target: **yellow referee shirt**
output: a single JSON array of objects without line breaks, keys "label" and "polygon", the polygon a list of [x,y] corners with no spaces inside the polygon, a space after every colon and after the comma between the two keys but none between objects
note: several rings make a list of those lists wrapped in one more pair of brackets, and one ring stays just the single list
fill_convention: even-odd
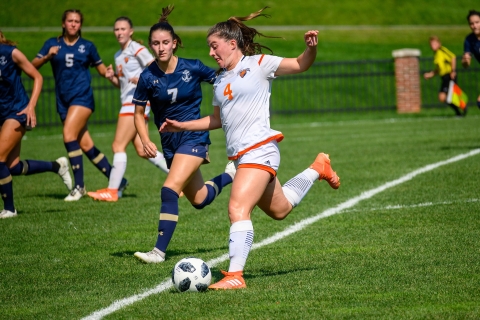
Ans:
[{"label": "yellow referee shirt", "polygon": [[452,60],[457,58],[456,57],[450,50],[449,51],[446,47],[442,46],[435,52],[434,59],[434,63],[436,66],[437,71],[440,76],[443,76],[452,72]]}]

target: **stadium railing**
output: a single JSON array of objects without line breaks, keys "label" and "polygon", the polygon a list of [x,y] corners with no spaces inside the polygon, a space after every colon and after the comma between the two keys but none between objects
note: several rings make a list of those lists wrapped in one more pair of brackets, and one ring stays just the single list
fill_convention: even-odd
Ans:
[{"label": "stadium railing", "polygon": [[[312,113],[341,112],[359,112],[381,110],[396,110],[396,95],[393,59],[379,60],[340,61],[336,62],[316,62],[308,72],[297,75],[281,77],[272,82],[271,114]],[[97,74],[92,74],[92,85],[94,93],[96,108],[89,122],[94,124],[113,123],[117,120],[120,103],[119,90]],[[55,86],[53,77],[44,77],[44,85],[36,109],[38,126],[55,126],[62,125],[56,112],[55,95]],[[467,69],[462,69],[459,59],[457,63],[458,84],[467,93],[472,105],[479,93],[478,83],[480,83],[480,69],[477,65]],[[438,108],[446,106],[438,101],[438,93],[440,85],[440,80],[436,77],[427,81],[422,78],[421,83],[422,108]],[[201,109],[203,116],[212,113],[212,92],[210,84],[203,84],[202,88],[204,96]],[[432,70],[433,63],[431,58],[420,58],[420,74]],[[24,76],[23,81],[28,93],[31,91],[32,81]]]}]

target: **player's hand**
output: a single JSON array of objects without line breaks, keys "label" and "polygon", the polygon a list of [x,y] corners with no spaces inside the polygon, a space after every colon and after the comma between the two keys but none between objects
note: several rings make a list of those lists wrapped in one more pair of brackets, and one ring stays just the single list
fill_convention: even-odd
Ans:
[{"label": "player's hand", "polygon": [[471,61],[471,57],[470,53],[466,52],[462,57],[462,63],[463,67],[467,68],[468,67],[470,66]]},{"label": "player's hand", "polygon": [[27,118],[26,125],[29,128],[34,128],[36,125],[36,115],[34,107],[29,104],[26,108],[21,111],[17,113],[17,115],[21,115],[25,114]]},{"label": "player's hand", "polygon": [[114,71],[112,66],[111,64],[108,66],[107,67],[105,75],[105,78],[110,79],[108,80],[112,80],[115,74],[114,75]]},{"label": "player's hand", "polygon": [[60,46],[52,46],[52,48],[51,46],[47,55],[47,59],[50,60],[53,56],[57,55],[60,48]]},{"label": "player's hand", "polygon": [[159,132],[163,133],[170,132],[179,132],[184,131],[182,127],[182,123],[174,120],[166,119],[166,120],[161,126],[159,130]]},{"label": "player's hand", "polygon": [[452,71],[450,74],[450,77],[453,81],[456,77],[456,71]]},{"label": "player's hand", "polygon": [[156,146],[153,142],[149,141],[143,144],[143,148],[145,153],[148,158],[155,158],[158,150]]},{"label": "player's hand", "polygon": [[318,43],[318,35],[319,31],[317,30],[310,30],[305,33],[304,38],[305,42],[308,47],[316,47]]},{"label": "player's hand", "polygon": [[429,79],[433,77],[434,76],[434,72],[431,71],[429,72],[424,73],[424,79],[428,80]]},{"label": "player's hand", "polygon": [[129,82],[136,84],[138,84],[138,82],[139,78],[137,77],[133,77],[129,79]]}]

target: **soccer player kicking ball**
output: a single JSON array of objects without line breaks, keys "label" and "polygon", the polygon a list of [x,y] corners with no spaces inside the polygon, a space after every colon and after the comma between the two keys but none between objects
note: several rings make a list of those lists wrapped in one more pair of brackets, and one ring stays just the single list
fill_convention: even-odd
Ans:
[{"label": "soccer player kicking ball", "polygon": [[282,186],[276,176],[280,161],[280,153],[277,143],[283,139],[283,133],[270,129],[269,122],[269,104],[271,81],[278,76],[306,72],[316,59],[318,30],[307,31],[304,36],[306,50],[296,58],[285,58],[261,54],[262,45],[253,41],[256,35],[264,36],[252,28],[247,27],[242,22],[262,15],[265,8],[246,17],[231,17],[226,21],[218,23],[209,30],[207,37],[210,53],[221,69],[214,84],[214,114],[197,120],[182,122],[167,119],[160,132],[210,130],[223,127],[226,138],[228,158],[234,162],[237,169],[232,186],[228,210],[231,224],[229,243],[230,266],[228,272],[222,271],[225,277],[218,282],[210,285],[209,289],[234,289],[247,288],[242,274],[253,242],[254,232],[250,215],[256,205],[274,220],[282,220],[297,206],[316,180],[326,180],[334,190],[340,187],[340,179],[331,167],[329,156],[323,153],[319,153],[312,165],[288,181]]}]

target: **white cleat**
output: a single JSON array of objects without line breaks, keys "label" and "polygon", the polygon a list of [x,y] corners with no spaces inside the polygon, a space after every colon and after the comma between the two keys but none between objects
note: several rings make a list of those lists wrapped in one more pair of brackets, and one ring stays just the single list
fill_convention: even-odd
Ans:
[{"label": "white cleat", "polygon": [[165,259],[161,254],[159,249],[155,248],[152,251],[144,253],[142,252],[135,252],[134,256],[141,261],[145,263],[160,263],[165,261]]},{"label": "white cleat", "polygon": [[5,209],[0,212],[0,219],[10,218],[13,217],[17,216],[17,211],[15,210],[14,212],[7,210],[6,211]]},{"label": "white cleat", "polygon": [[67,201],[77,201],[85,195],[86,195],[86,191],[85,187],[83,188],[81,188],[78,186],[74,188],[64,200]]},{"label": "white cleat", "polygon": [[236,169],[235,165],[233,161],[229,161],[226,166],[225,171],[225,173],[229,174],[233,180],[236,173]]},{"label": "white cleat", "polygon": [[72,179],[70,173],[69,166],[69,162],[67,158],[66,157],[62,157],[55,160],[60,166],[60,170],[59,168],[58,174],[62,179],[65,185],[70,192],[72,189]]}]

